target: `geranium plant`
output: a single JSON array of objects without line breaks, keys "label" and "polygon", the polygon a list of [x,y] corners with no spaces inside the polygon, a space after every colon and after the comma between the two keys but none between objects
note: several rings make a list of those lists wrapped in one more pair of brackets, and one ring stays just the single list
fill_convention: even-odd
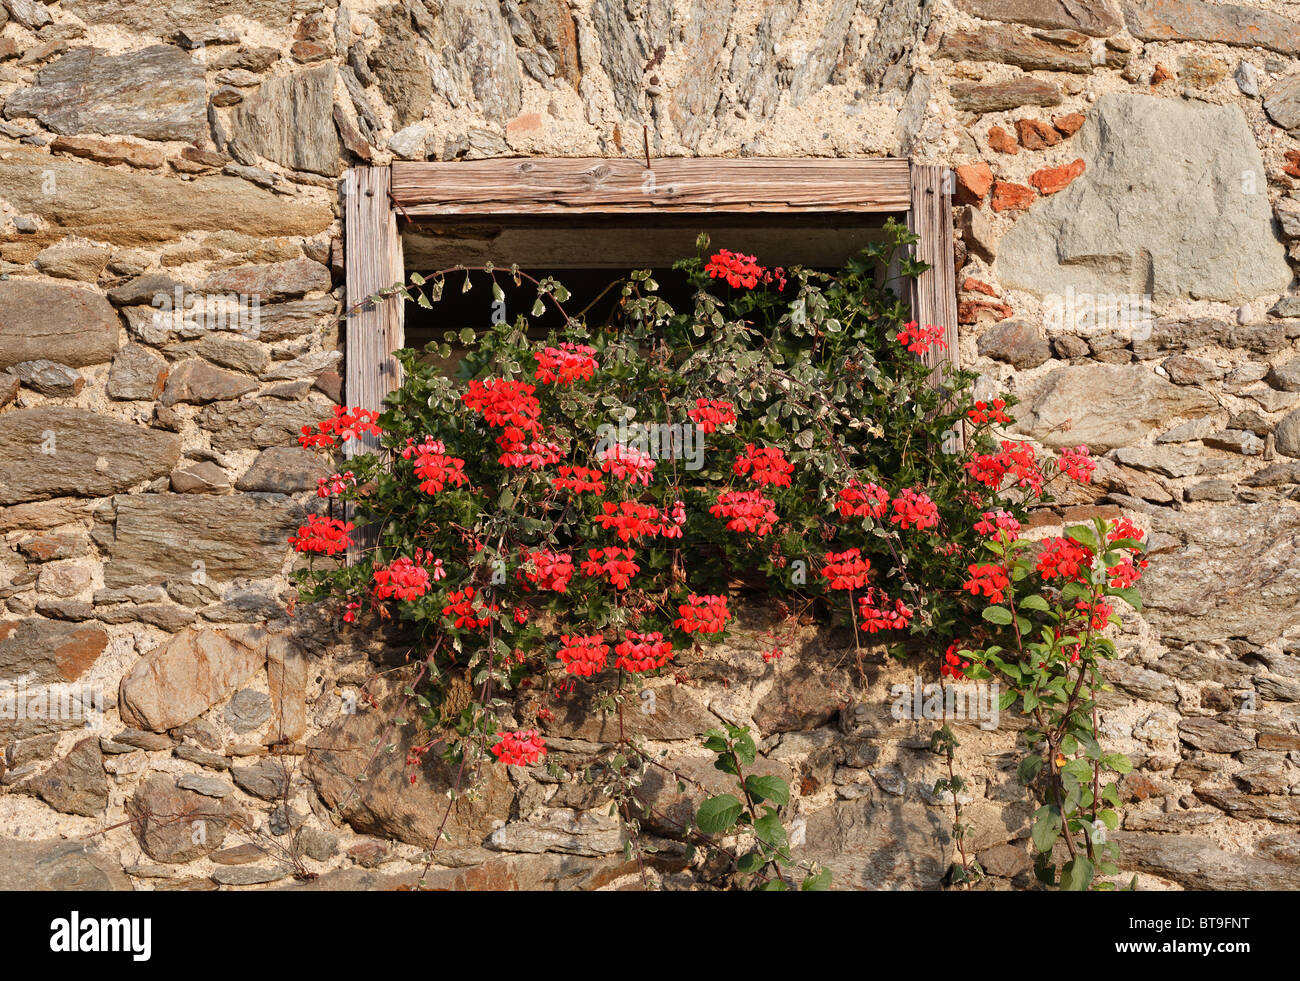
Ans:
[{"label": "geranium plant", "polygon": [[[884,272],[893,258],[905,278],[924,268],[904,254],[915,237],[891,221],[884,236],[834,274],[761,266],[753,256],[721,250],[678,262],[693,291],[690,309],[674,310],[648,270],[626,278],[613,322],[595,328],[567,311],[568,292],[554,279],[535,280],[537,300],[528,316],[449,334],[435,352],[446,360],[455,341],[468,349],[455,379],[436,370],[414,350],[398,352],[405,378],[380,415],[340,406],[334,417],[303,431],[302,444],[334,452],[350,439],[375,438],[379,446],[319,483],[326,513],[312,517],[291,540],[307,560],[296,574],[305,600],[332,602],[347,629],[382,620],[402,634],[420,668],[409,695],[421,707],[427,739],[411,752],[412,781],[425,754],[435,749],[464,774],[486,764],[548,765],[545,735],[555,686],[592,685],[598,706],[619,715],[616,767],[625,776],[649,764],[622,727],[622,701],[646,676],[688,663],[692,649],[727,635],[737,592],[750,591],[852,628],[855,640],[889,643],[895,654],[943,650],[945,673],[991,671],[997,665],[954,640],[997,639],[1009,624],[979,614],[971,589],[990,600],[995,566],[1015,576],[1009,555],[987,556],[989,523],[1018,522],[1058,472],[1087,477],[1086,451],[1073,451],[1041,466],[1031,446],[995,438],[996,427],[1010,422],[1008,401],[974,402],[972,373],[947,368],[935,379],[921,356],[943,341],[941,328],[912,322]],[[396,285],[384,296],[434,306],[450,271]],[[529,324],[551,307],[565,324],[541,341],[530,339]],[[776,869],[786,857],[784,843],[760,838],[762,867]],[[780,802],[774,794],[761,814],[752,806],[736,818],[768,828]],[[529,278],[520,270],[484,267],[500,300],[499,280]],[[710,735],[735,760],[736,732]],[[636,816],[622,807],[626,827],[635,833]]]}]

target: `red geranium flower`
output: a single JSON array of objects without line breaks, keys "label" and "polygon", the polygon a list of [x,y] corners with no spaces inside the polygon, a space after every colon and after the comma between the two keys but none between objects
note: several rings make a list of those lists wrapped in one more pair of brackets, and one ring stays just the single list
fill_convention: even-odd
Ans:
[{"label": "red geranium flower", "polygon": [[521,766],[530,765],[547,754],[544,740],[534,728],[529,730],[503,733],[499,742],[490,751],[504,764]]},{"label": "red geranium flower", "polygon": [[564,665],[567,673],[584,677],[593,676],[604,668],[610,648],[604,641],[603,635],[598,633],[587,635],[561,635],[561,646],[557,653],[557,657]]},{"label": "red geranium flower", "polygon": [[733,468],[734,473],[741,476],[749,474],[754,482],[760,486],[771,485],[782,487],[791,487],[789,476],[794,470],[793,465],[786,461],[782,450],[778,448],[757,448],[750,442],[736,461]]},{"label": "red geranium flower", "polygon": [[625,641],[617,645],[615,652],[617,656],[615,666],[636,673],[662,668],[672,657],[672,643],[664,641],[661,633],[639,633],[625,630]]},{"label": "red geranium flower", "polygon": [[346,551],[353,543],[348,534],[354,527],[353,522],[344,523],[341,519],[329,518],[316,515],[308,515],[306,525],[299,527],[296,534],[289,537],[288,542],[299,552],[315,553],[330,556]]}]

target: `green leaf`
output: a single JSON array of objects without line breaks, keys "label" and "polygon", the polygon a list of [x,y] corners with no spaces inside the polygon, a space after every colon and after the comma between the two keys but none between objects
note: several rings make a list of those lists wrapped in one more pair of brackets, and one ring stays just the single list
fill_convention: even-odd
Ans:
[{"label": "green leaf", "polygon": [[1039,852],[1045,854],[1051,851],[1062,830],[1062,823],[1060,814],[1052,807],[1039,808],[1038,817],[1032,827],[1032,838]]},{"label": "green leaf", "polygon": [[733,795],[724,793],[707,799],[700,805],[696,815],[696,822],[701,831],[707,834],[717,834],[726,832],[733,827],[743,810],[741,802]]},{"label": "green leaf", "polygon": [[1020,599],[1018,604],[1021,609],[1026,609],[1037,610],[1046,612],[1050,609],[1047,602],[1040,594],[1031,594]]},{"label": "green leaf", "polygon": [[1010,612],[1007,608],[999,606],[991,606],[984,609],[982,613],[983,619],[994,624],[1005,625],[1009,625],[1012,621],[1012,616]]},{"label": "green leaf", "polygon": [[1094,873],[1093,863],[1086,856],[1078,855],[1064,866],[1061,875],[1061,889],[1067,891],[1086,891],[1091,883]]},{"label": "green leaf", "polygon": [[1102,757],[1101,762],[1104,767],[1114,772],[1121,774],[1126,774],[1132,771],[1133,767],[1131,761],[1123,754],[1115,753],[1117,754],[1108,754]]},{"label": "green leaf", "polygon": [[786,833],[778,814],[772,810],[753,823],[754,835],[761,841],[771,845],[779,847],[784,845],[786,840]]},{"label": "green leaf", "polygon": [[789,788],[787,783],[781,778],[774,776],[749,775],[745,780],[745,786],[750,795],[756,802],[769,801],[779,805],[787,803],[789,799]]},{"label": "green leaf", "polygon": [[763,867],[765,860],[759,852],[750,852],[737,859],[737,870],[744,874],[753,874]]},{"label": "green leaf", "polygon": [[800,887],[801,891],[824,891],[829,890],[832,876],[831,870],[827,868],[823,868],[816,873],[805,878]]},{"label": "green leaf", "polygon": [[1041,770],[1044,762],[1043,758],[1038,755],[1031,755],[1023,759],[1019,765],[1017,775],[1019,782],[1023,785],[1028,785]]}]

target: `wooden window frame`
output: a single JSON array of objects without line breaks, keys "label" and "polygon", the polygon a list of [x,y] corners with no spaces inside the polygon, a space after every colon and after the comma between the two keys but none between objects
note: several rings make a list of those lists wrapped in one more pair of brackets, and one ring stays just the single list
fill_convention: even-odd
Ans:
[{"label": "wooden window frame", "polygon": [[403,346],[403,303],[364,304],[365,298],[406,279],[398,219],[483,218],[594,215],[826,214],[869,213],[902,215],[918,239],[914,253],[931,267],[912,284],[912,315],[921,323],[945,326],[947,349],[933,348],[926,358],[932,368],[958,363],[957,306],[950,186],[947,169],[896,158],[848,159],[748,158],[744,159],[668,158],[654,160],[649,168],[638,160],[589,158],[496,158],[461,162],[398,162],[389,167],[355,167],[345,173],[342,186],[346,269],[345,399],[349,405],[379,410],[386,395],[401,384],[399,368],[391,354]]}]

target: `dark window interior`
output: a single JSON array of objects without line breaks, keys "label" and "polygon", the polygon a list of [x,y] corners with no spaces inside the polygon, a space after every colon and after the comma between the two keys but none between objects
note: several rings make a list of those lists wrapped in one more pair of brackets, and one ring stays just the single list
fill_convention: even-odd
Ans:
[{"label": "dark window interior", "polygon": [[[406,269],[428,275],[460,265],[479,266],[492,262],[505,296],[501,312],[511,321],[532,309],[537,289],[528,279],[515,286],[508,272],[512,262],[537,279],[553,275],[572,294],[565,307],[571,317],[583,311],[588,324],[606,323],[616,310],[622,278],[635,269],[652,269],[662,295],[678,310],[690,307],[691,295],[684,274],[671,269],[672,261],[697,254],[696,239],[702,230],[710,234],[710,252],[723,248],[754,255],[762,265],[773,266],[801,265],[833,272],[849,256],[877,237],[885,216],[848,214],[840,216],[707,214],[684,217],[659,216],[534,218],[506,221],[446,220],[406,223],[402,231]],[[420,349],[430,342],[443,342],[445,330],[484,329],[492,322],[495,304],[488,273],[458,271],[448,274],[441,301],[430,310],[409,302],[405,312],[406,346]],[[550,307],[534,322],[537,337],[562,324],[560,314]],[[454,350],[446,369],[453,369],[462,352]]]}]

